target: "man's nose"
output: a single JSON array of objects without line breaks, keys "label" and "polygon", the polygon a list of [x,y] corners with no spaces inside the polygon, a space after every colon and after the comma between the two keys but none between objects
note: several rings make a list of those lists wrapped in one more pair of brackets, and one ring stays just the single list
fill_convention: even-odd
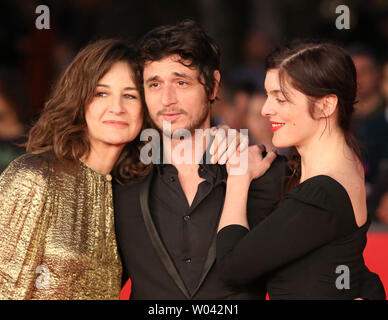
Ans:
[{"label": "man's nose", "polygon": [[170,85],[166,85],[163,89],[162,96],[162,104],[166,106],[168,106],[176,103],[177,101],[176,93],[174,88]]}]

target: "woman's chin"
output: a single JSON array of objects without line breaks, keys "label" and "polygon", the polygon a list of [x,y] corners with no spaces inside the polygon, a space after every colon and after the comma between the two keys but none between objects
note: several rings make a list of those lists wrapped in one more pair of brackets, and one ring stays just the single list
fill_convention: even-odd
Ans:
[{"label": "woman's chin", "polygon": [[104,145],[106,145],[108,147],[120,147],[124,146],[128,143],[129,143],[133,140],[123,139],[107,139],[104,141]]},{"label": "woman's chin", "polygon": [[280,149],[284,148],[288,148],[294,145],[289,143],[288,143],[284,141],[281,141],[277,139],[273,138],[272,143],[274,147]]},{"label": "woman's chin", "polygon": [[107,144],[112,145],[116,145],[121,146],[119,145],[124,145],[133,141],[136,137],[136,135],[121,135],[123,136],[116,135],[112,135],[110,136],[106,136],[105,139],[101,139]]}]

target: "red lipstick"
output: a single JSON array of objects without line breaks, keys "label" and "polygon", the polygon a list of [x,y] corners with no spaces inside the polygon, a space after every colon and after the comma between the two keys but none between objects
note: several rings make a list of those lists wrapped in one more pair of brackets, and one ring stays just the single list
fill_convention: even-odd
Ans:
[{"label": "red lipstick", "polygon": [[270,121],[271,127],[271,131],[274,132],[278,130],[284,126],[286,124],[284,123],[272,121]]}]

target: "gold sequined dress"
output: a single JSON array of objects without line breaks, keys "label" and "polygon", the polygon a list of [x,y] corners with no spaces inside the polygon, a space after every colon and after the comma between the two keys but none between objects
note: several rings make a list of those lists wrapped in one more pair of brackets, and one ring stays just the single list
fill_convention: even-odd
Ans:
[{"label": "gold sequined dress", "polygon": [[97,173],[83,163],[64,165],[55,159],[52,152],[48,151],[40,154],[26,154],[13,161],[0,177],[0,299],[119,299],[122,269],[115,237],[111,176]]}]

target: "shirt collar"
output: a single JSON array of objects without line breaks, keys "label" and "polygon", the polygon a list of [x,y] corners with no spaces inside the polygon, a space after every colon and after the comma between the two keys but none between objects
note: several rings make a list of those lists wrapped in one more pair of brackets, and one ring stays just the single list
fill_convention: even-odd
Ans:
[{"label": "shirt collar", "polygon": [[[225,165],[213,164],[210,163],[211,156],[209,151],[212,143],[215,137],[211,135],[210,141],[206,150],[203,155],[199,164],[198,172],[199,176],[214,184],[225,182],[227,177]],[[156,165],[157,170],[160,175],[168,174],[177,175],[178,172],[175,166],[169,163],[161,163]],[[161,158],[163,161],[163,144],[161,147]]]}]

